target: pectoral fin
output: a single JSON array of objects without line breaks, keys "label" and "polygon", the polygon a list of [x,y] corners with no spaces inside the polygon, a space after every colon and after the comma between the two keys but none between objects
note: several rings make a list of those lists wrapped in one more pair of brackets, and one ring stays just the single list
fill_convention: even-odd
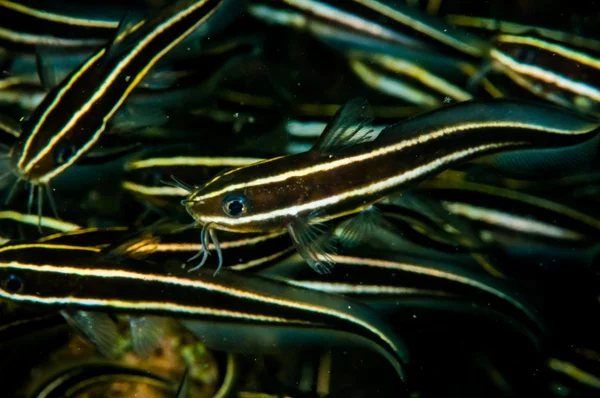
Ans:
[{"label": "pectoral fin", "polygon": [[154,349],[158,347],[162,338],[164,337],[168,324],[166,319],[149,316],[142,317],[129,317],[130,329],[130,333],[133,349],[135,353],[142,357],[148,357]]},{"label": "pectoral fin", "polygon": [[103,313],[76,311],[67,310],[61,311],[61,315],[66,319],[67,323],[84,336],[89,341],[94,345],[101,354],[107,357],[112,357],[116,356],[119,340],[118,328],[116,324],[107,314]]},{"label": "pectoral fin", "polygon": [[318,224],[310,224],[308,221],[301,218],[297,218],[288,224],[287,228],[293,243],[299,253],[315,271],[321,274],[326,274],[330,273],[334,263],[328,255],[335,250],[329,238],[329,234],[325,234],[322,225]]},{"label": "pectoral fin", "polygon": [[377,231],[383,228],[387,230],[392,230],[392,226],[374,206],[370,206],[359,213],[345,224],[339,233],[340,244],[345,247],[354,247],[364,243],[367,243],[377,238]]}]

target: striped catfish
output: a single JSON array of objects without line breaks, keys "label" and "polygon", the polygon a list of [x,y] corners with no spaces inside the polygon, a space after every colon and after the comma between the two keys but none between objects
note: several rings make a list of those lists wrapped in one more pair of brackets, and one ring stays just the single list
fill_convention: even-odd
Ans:
[{"label": "striped catfish", "polygon": [[571,248],[576,247],[580,248],[597,244],[600,231],[600,219],[589,213],[542,197],[483,184],[468,182],[458,183],[435,179],[423,183],[415,191],[439,201],[444,211],[439,214],[451,214],[463,218],[476,225],[482,236],[491,241],[499,240],[511,245],[534,247],[538,245]]},{"label": "striped catfish", "polygon": [[17,53],[34,53],[37,47],[41,46],[67,49],[88,50],[94,50],[108,42],[118,30],[119,21],[123,15],[119,13],[111,12],[112,17],[102,18],[85,16],[83,12],[71,12],[46,6],[39,7],[33,5],[29,2],[2,0],[0,4],[0,48]]},{"label": "striped catfish", "polygon": [[[54,245],[84,246],[108,249],[118,247],[128,256],[166,265],[184,265],[202,249],[202,244],[197,242],[196,234],[186,226],[168,223],[151,227],[132,238],[132,231],[127,227],[83,228],[66,232],[55,233],[38,239],[36,243],[46,243]],[[235,270],[250,270],[255,271],[265,268],[278,262],[293,254],[294,248],[289,236],[284,231],[270,234],[241,234],[229,233],[221,237],[219,248],[227,257],[227,261],[221,266]],[[217,267],[218,259],[210,259],[206,262],[208,267],[213,268]],[[215,251],[215,245],[210,243],[210,249]],[[33,220],[36,216],[30,215]]]},{"label": "striped catfish", "polygon": [[[463,265],[449,261],[441,262],[416,256],[408,256],[381,250],[375,252],[372,248],[361,246],[333,256],[340,271],[332,275],[320,275],[313,272],[300,261],[289,261],[266,270],[262,273],[271,277],[278,278],[291,285],[332,294],[339,294],[359,300],[387,313],[398,314],[404,310],[412,314],[418,309],[424,309],[434,307],[441,309],[455,308],[469,312],[476,308],[479,314],[490,315],[497,320],[508,317],[508,323],[513,324],[532,340],[538,347],[547,330],[547,322],[539,308],[535,304],[524,292],[508,282],[499,280],[469,269]],[[437,305],[431,303],[442,303]]]},{"label": "striped catfish", "polygon": [[[115,226],[113,227],[81,227],[76,229],[68,230],[47,235],[41,238],[37,239],[37,243],[48,243],[75,246],[98,247],[100,248],[114,245],[114,242],[120,242],[125,240],[129,236],[131,236],[131,231],[129,227],[121,226]],[[36,217],[32,215],[28,217]]]},{"label": "striped catfish", "polygon": [[600,359],[600,353],[594,348],[571,346],[567,348],[560,347],[561,349],[555,350],[544,361],[544,371],[547,381],[548,396],[561,396],[563,391],[569,391],[574,396],[594,396],[600,392],[600,369],[597,364]]},{"label": "striped catfish", "polygon": [[487,51],[488,43],[476,37],[401,3],[387,0],[355,0],[343,2],[327,0],[253,0],[249,7],[249,13],[256,18],[271,24],[276,24],[304,30],[327,43],[343,49],[361,49],[371,51],[375,49],[387,49],[395,47],[401,47],[433,52],[447,52],[476,57],[482,57]]},{"label": "striped catfish", "polygon": [[202,225],[201,240],[205,242],[217,240],[216,229],[237,232],[271,232],[287,230],[299,251],[311,267],[320,272],[329,272],[333,263],[319,256],[328,250],[329,242],[319,236],[319,222],[362,211],[388,195],[402,190],[453,165],[485,155],[511,150],[568,146],[587,141],[597,135],[598,122],[551,106],[510,100],[467,101],[426,113],[391,126],[376,135],[371,128],[366,102],[357,99],[339,110],[312,149],[308,152],[271,159],[225,172],[190,194],[182,203],[198,225]]},{"label": "striped catfish", "polygon": [[[237,330],[248,326],[253,332],[253,338],[269,348],[278,343],[287,344],[290,336],[304,335],[305,339],[289,342],[304,345],[303,349],[315,342],[327,342],[335,344],[346,342],[372,348],[388,359],[403,380],[408,353],[402,341],[375,312],[357,302],[330,295],[292,287],[286,284],[250,274],[222,271],[216,279],[208,269],[182,277],[180,266],[168,271],[157,263],[128,260],[108,254],[101,254],[100,249],[62,245],[40,244],[20,244],[0,248],[0,297],[20,303],[62,309],[72,324],[89,337],[105,353],[114,353],[116,341],[116,328],[100,316],[104,312],[124,313],[138,319],[153,315],[184,319],[184,324],[203,339],[209,339],[202,326],[208,325],[216,331],[233,327]],[[148,334],[147,328],[132,328],[132,336],[135,340],[135,333]],[[244,341],[244,349],[252,349],[252,341]],[[216,344],[226,344],[213,335]],[[259,326],[264,328],[263,333],[255,333]],[[331,333],[340,338],[331,340]]]},{"label": "striped catfish", "polygon": [[214,22],[211,17],[216,14],[223,16],[222,8],[236,4],[236,0],[181,0],[165,8],[152,17],[133,26],[124,25],[110,46],[102,48],[89,57],[84,63],[49,93],[24,124],[22,134],[11,152],[11,164],[18,181],[27,181],[31,187],[30,203],[33,199],[34,187],[37,187],[38,201],[38,214],[42,209],[43,192],[52,179],[67,169],[90,150],[105,130],[107,123],[124,102],[136,86],[159,60],[180,42],[201,26],[203,34],[208,34],[211,28],[206,26],[208,22]]},{"label": "striped catfish", "polygon": [[483,34],[486,38],[490,39],[497,34],[522,35],[529,35],[533,34],[541,39],[550,40],[578,47],[596,51],[600,50],[600,41],[594,38],[576,35],[567,31],[563,31],[549,28],[537,25],[527,25],[510,21],[488,18],[477,16],[457,14],[448,14],[443,18],[452,25],[474,30],[478,33]]},{"label": "striped catfish", "polygon": [[534,94],[551,102],[589,114],[596,116],[600,115],[600,109],[597,105],[600,101],[600,86],[598,80],[600,73],[600,58],[598,51],[572,45],[558,41],[539,37],[533,34],[514,35],[508,34],[501,34],[495,37],[495,45],[490,52],[490,57],[493,67],[503,73],[516,83]]},{"label": "striped catfish", "polygon": [[580,271],[597,266],[600,243],[598,236],[600,232],[600,220],[593,212],[559,203],[544,197],[473,182],[454,182],[435,179],[426,181],[415,189],[416,199],[411,207],[437,219],[441,226],[449,226],[463,236],[465,242],[473,241],[472,247],[478,252],[487,253],[493,257],[496,266],[517,275],[522,279],[528,273],[533,273],[533,278],[538,277],[540,271],[558,270],[564,272]]},{"label": "striped catfish", "polygon": [[37,215],[26,214],[10,210],[0,211],[0,238],[12,240],[19,239],[34,240],[40,238],[40,228],[47,233],[63,233],[77,230],[82,227],[74,223],[45,216],[40,219]]}]

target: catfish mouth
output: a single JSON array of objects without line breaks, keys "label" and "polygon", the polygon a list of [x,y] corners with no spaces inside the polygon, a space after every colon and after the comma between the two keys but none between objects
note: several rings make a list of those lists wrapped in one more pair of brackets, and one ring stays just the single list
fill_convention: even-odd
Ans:
[{"label": "catfish mouth", "polygon": [[182,206],[184,206],[186,211],[195,221],[200,222],[197,217],[193,209],[194,202],[187,200],[182,200],[181,202]]},{"label": "catfish mouth", "polygon": [[195,210],[195,206],[199,203],[191,201],[192,202],[183,203],[187,213],[194,221],[196,226],[201,227],[210,224],[212,228],[218,229],[222,229],[219,224],[213,222],[210,216],[203,215]]}]

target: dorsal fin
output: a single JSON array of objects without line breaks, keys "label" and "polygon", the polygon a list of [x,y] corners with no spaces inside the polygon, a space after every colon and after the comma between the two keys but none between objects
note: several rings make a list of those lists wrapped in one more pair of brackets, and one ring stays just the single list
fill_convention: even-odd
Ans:
[{"label": "dorsal fin", "polygon": [[361,98],[357,98],[340,107],[311,150],[325,154],[334,152],[356,144],[368,142],[374,140],[378,135],[371,125],[373,119],[370,107],[366,99]]},{"label": "dorsal fin", "polygon": [[103,58],[105,60],[111,59],[124,50],[124,46],[127,46],[130,41],[127,39],[134,29],[136,29],[145,22],[145,19],[138,13],[127,11],[120,21],[118,29],[112,41],[106,48],[106,53]]}]

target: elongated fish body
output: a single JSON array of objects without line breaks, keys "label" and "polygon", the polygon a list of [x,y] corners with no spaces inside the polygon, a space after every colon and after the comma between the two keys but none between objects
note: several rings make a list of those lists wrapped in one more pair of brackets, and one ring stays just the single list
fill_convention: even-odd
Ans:
[{"label": "elongated fish body", "polygon": [[473,98],[472,94],[445,78],[426,69],[418,63],[410,60],[383,54],[354,54],[349,62],[352,69],[367,85],[385,94],[399,98],[409,103],[421,106],[427,109],[438,107],[448,100],[457,101],[465,101]]},{"label": "elongated fish body", "polygon": [[575,247],[583,248],[593,246],[600,243],[600,219],[589,213],[541,197],[507,189],[469,182],[453,183],[440,180],[429,180],[415,189],[429,198],[439,201],[446,212],[467,220],[489,241],[532,248],[539,246],[565,247],[571,250]]},{"label": "elongated fish body", "polygon": [[532,179],[527,177],[519,176],[520,178],[509,177],[497,174],[490,170],[488,165],[479,165],[470,164],[464,170],[450,169],[435,177],[448,182],[454,182],[458,183],[469,182],[484,184],[509,189],[515,190],[539,196],[551,198],[557,201],[569,203],[574,198],[580,199],[576,192],[580,190],[597,185],[600,180],[600,172],[596,171],[581,173],[575,173],[565,176],[548,176],[544,179]]},{"label": "elongated fish body", "polygon": [[16,240],[22,239],[29,240],[35,240],[40,238],[40,232],[37,226],[41,226],[43,231],[47,233],[63,233],[78,230],[81,226],[74,223],[45,216],[39,219],[37,215],[26,214],[10,210],[0,211],[0,235],[3,239]]},{"label": "elongated fish body", "polygon": [[594,38],[590,37],[581,36],[564,31],[549,28],[537,25],[527,25],[515,22],[477,16],[458,14],[449,14],[444,17],[445,21],[452,25],[474,30],[483,35],[487,39],[492,39],[494,35],[500,34],[517,35],[534,35],[537,37],[563,43],[567,45],[583,48],[596,51],[600,51],[600,41]]},{"label": "elongated fish body", "polygon": [[[194,107],[211,93],[224,74],[243,61],[259,52],[260,38],[236,38],[228,40],[222,39],[205,51],[189,51],[185,60],[178,60],[171,51],[160,64],[155,65],[133,90],[124,109],[117,113],[110,123],[110,132],[118,131],[123,123],[115,119],[130,108],[143,109],[142,115],[149,115],[154,111],[166,108],[173,112],[173,108],[183,111]],[[47,92],[57,86],[84,62],[89,58],[90,52],[70,54],[55,53],[49,50],[39,53],[37,57],[20,57],[12,59],[7,66],[11,73],[0,80],[0,103],[18,105],[28,112],[33,112],[43,99]],[[193,44],[195,40],[193,33],[179,44],[178,49]],[[184,100],[187,107],[180,107]],[[179,105],[169,107],[170,102]],[[128,120],[129,124],[137,120]]]},{"label": "elongated fish body", "polygon": [[376,207],[381,211],[381,215],[392,228],[395,233],[400,234],[402,238],[422,247],[455,255],[467,252],[472,248],[458,238],[455,231],[443,228],[437,220],[417,210],[406,207],[393,205],[387,205],[379,202]]},{"label": "elongated fish body", "polygon": [[136,86],[158,60],[191,33],[204,24],[224,5],[233,4],[227,1],[209,0],[200,1],[182,0],[166,8],[151,18],[136,25],[117,37],[112,45],[95,53],[78,69],[47,95],[26,123],[21,139],[12,152],[12,165],[19,179],[28,181],[36,185],[44,185],[77,161],[96,143],[105,129],[107,121],[113,116]]},{"label": "elongated fish body", "polygon": [[429,204],[439,222],[450,227],[464,236],[465,241],[473,240],[473,247],[477,253],[488,253],[493,266],[502,274],[511,274],[522,279],[528,276],[534,278],[547,271],[574,272],[597,266],[600,249],[600,241],[598,237],[600,221],[592,212],[568,206],[542,197],[483,184],[464,182],[458,183],[434,179],[425,182],[414,190],[420,199],[415,202],[418,208],[420,202]]},{"label": "elongated fish body", "polygon": [[104,228],[94,227],[82,228],[49,234],[37,240],[38,243],[47,243],[57,245],[81,246],[88,247],[96,247],[100,248],[109,246],[115,242],[119,242],[126,238],[128,233],[131,234],[130,227],[118,226],[116,227],[102,227]]},{"label": "elongated fish body", "polygon": [[495,38],[495,46],[490,53],[490,57],[494,65],[516,83],[538,96],[554,103],[592,115],[599,115],[600,109],[597,105],[600,100],[600,59],[599,52],[579,47],[572,46],[548,39],[539,38],[534,35],[514,35],[502,34]]},{"label": "elongated fish body", "polygon": [[[464,102],[421,115],[389,127],[373,139],[363,113],[365,106],[362,102],[353,103],[340,110],[311,151],[285,157],[280,157],[232,170],[216,177],[188,197],[183,203],[196,222],[203,225],[205,239],[211,231],[220,229],[236,232],[260,232],[288,230],[298,248],[307,247],[314,238],[314,231],[305,226],[319,220],[326,220],[362,210],[393,192],[397,192],[453,165],[483,155],[511,149],[528,148],[540,148],[571,145],[588,140],[595,136],[599,125],[595,121],[555,108],[531,103],[502,100],[491,100],[479,102]],[[302,254],[316,264],[314,246]]]},{"label": "elongated fish body", "polygon": [[251,15],[266,22],[308,31],[321,40],[344,50],[357,50],[388,49],[396,46],[434,52],[439,51],[456,53],[469,56],[480,57],[486,52],[487,43],[456,28],[398,2],[370,0],[356,0],[345,2],[339,2],[327,0],[288,0],[280,1],[252,1],[249,8]]},{"label": "elongated fish body", "polygon": [[400,375],[404,374],[403,367],[407,359],[407,352],[399,338],[376,313],[356,302],[303,289],[297,289],[285,284],[256,276],[223,271],[218,278],[212,277],[212,271],[204,270],[197,274],[184,273],[186,277],[176,276],[175,271],[167,274],[163,266],[148,262],[131,262],[124,268],[123,262],[99,254],[100,249],[48,244],[23,244],[0,249],[0,296],[8,300],[57,308],[66,307],[77,310],[148,314],[242,325],[268,326],[298,329],[308,328],[307,333],[317,333],[314,327],[349,334],[367,342],[389,360]]},{"label": "elongated fish body", "polygon": [[598,367],[598,360],[600,356],[598,349],[594,344],[594,349],[587,347],[575,347],[564,348],[553,352],[544,360],[545,366],[544,372],[547,380],[547,391],[554,396],[559,396],[561,391],[568,390],[574,392],[579,396],[592,396],[600,393],[600,371]]},{"label": "elongated fish body", "polygon": [[332,294],[339,294],[363,301],[383,311],[392,313],[400,311],[404,308],[414,312],[421,302],[425,308],[430,301],[463,301],[467,303],[466,307],[477,305],[506,314],[511,319],[526,327],[526,332],[539,344],[547,328],[546,322],[540,310],[524,293],[511,284],[448,262],[441,264],[419,257],[409,257],[387,252],[374,253],[369,247],[360,247],[332,256],[336,263],[336,273],[332,275],[322,275],[316,274],[299,262],[282,264],[263,271],[266,275],[279,278],[291,285]]},{"label": "elongated fish body", "polygon": [[82,50],[94,50],[103,45],[111,39],[117,31],[122,15],[106,18],[91,18],[66,12],[31,5],[31,2],[23,2],[2,0],[0,4],[0,47],[12,52],[33,54],[37,46],[43,46]]},{"label": "elongated fish body", "polygon": [[[132,258],[140,258],[167,266],[182,266],[202,248],[202,244],[197,242],[197,234],[188,229],[180,232],[172,232],[182,228],[176,225],[162,225],[158,230],[143,234],[139,237],[132,237],[131,229],[126,227],[82,228],[66,232],[55,233],[38,239],[36,243],[103,248],[115,247],[115,242],[119,242],[121,250]],[[221,236],[220,247],[226,255],[227,260],[222,266],[235,270],[257,271],[275,264],[294,253],[294,247],[289,237],[284,231],[270,234],[241,234],[229,233]],[[215,268],[217,258],[207,260],[207,267]],[[33,219],[38,217],[29,215]],[[210,248],[214,250],[214,243]]]}]

